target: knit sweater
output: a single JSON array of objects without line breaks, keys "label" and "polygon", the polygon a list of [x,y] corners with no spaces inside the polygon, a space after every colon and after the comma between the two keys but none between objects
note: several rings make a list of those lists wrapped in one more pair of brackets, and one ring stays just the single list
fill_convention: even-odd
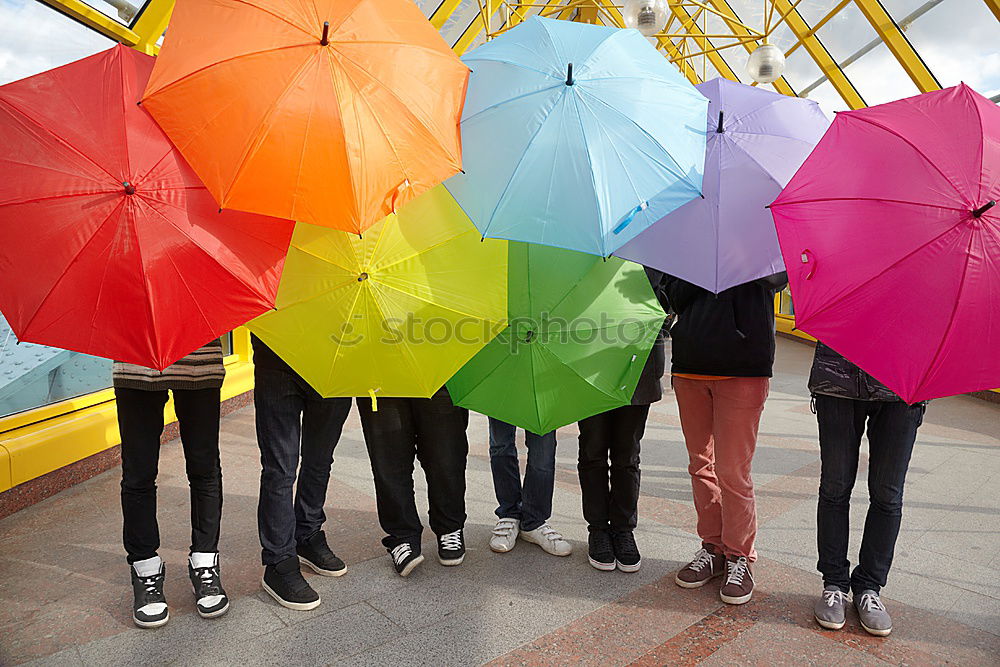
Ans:
[{"label": "knit sweater", "polygon": [[160,371],[129,363],[115,361],[113,365],[113,387],[152,391],[163,390],[193,390],[221,388],[225,375],[223,363],[221,341],[216,339]]}]

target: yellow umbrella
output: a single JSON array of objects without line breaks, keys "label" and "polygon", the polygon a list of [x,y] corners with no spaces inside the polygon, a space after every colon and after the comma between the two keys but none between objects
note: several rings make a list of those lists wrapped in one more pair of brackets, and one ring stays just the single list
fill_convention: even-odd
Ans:
[{"label": "yellow umbrella", "polygon": [[324,396],[430,397],[467,361],[499,333],[507,325],[507,241],[484,239],[443,186],[437,186],[370,228],[363,236],[302,223],[296,226],[277,297],[277,310],[252,320],[247,326]]}]

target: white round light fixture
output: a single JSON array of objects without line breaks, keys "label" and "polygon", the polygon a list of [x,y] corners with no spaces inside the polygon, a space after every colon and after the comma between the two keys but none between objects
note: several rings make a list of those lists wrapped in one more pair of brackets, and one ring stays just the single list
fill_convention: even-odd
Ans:
[{"label": "white round light fixture", "polygon": [[623,17],[626,27],[638,29],[647,38],[663,31],[666,25],[669,13],[668,0],[625,0],[623,8]]},{"label": "white round light fixture", "polygon": [[764,84],[770,83],[781,77],[785,67],[785,56],[777,46],[765,43],[760,45],[750,54],[747,64],[747,72],[754,81]]}]

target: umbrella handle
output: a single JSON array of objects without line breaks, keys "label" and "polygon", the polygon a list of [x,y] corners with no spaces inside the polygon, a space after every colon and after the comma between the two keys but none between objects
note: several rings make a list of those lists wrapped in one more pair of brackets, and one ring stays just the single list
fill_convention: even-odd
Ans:
[{"label": "umbrella handle", "polygon": [[815,258],[810,249],[804,249],[801,254],[801,260],[803,264],[811,264],[810,268],[805,277],[805,280],[810,280],[815,273],[817,266]]},{"label": "umbrella handle", "polygon": [[372,412],[378,412],[377,404],[376,389],[370,389],[368,391],[372,406]]},{"label": "umbrella handle", "polygon": [[648,208],[649,204],[649,201],[644,201],[632,209],[612,231],[616,235],[623,231],[628,225],[630,225],[638,213]]}]

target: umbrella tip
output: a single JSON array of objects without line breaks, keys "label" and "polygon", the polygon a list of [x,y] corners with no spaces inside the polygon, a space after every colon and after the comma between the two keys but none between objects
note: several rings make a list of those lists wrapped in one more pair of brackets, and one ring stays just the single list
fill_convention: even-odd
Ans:
[{"label": "umbrella tip", "polygon": [[719,115],[717,130],[716,131],[720,134],[725,132],[724,125],[723,120],[724,122],[724,111],[720,110]]},{"label": "umbrella tip", "polygon": [[320,43],[324,46],[329,45],[329,22],[324,20],[323,27],[323,31]]},{"label": "umbrella tip", "polygon": [[991,200],[982,206],[971,211],[974,217],[978,219],[979,218],[988,211],[995,206],[997,202],[995,200]]},{"label": "umbrella tip", "polygon": [[569,86],[574,86],[575,82],[573,75],[573,64],[569,62],[567,70],[567,74],[566,85]]},{"label": "umbrella tip", "polygon": [[223,212],[223,208],[221,206],[218,210],[218,213],[222,214],[221,213]]}]

